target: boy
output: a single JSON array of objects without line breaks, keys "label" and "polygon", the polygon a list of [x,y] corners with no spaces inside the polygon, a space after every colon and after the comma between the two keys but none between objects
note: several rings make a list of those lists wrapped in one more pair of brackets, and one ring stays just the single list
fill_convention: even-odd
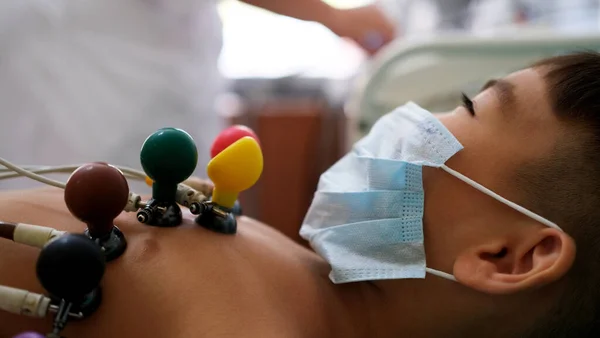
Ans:
[{"label": "boy", "polygon": [[[332,269],[322,257],[298,245],[267,226],[242,216],[237,236],[222,236],[194,225],[189,214],[181,228],[159,229],[137,225],[132,215],[122,215],[116,222],[131,243],[124,256],[109,264],[103,283],[105,298],[99,311],[85,321],[69,324],[66,337],[347,337],[599,337],[600,278],[599,213],[600,144],[597,136],[600,125],[600,54],[579,53],[549,59],[489,84],[481,93],[450,113],[439,115],[439,121],[464,147],[444,164],[500,195],[556,223],[560,228],[550,227],[513,209],[437,168],[423,168],[424,201],[423,230],[427,267],[453,275],[455,282],[429,274],[423,279],[372,280],[335,284],[327,277]],[[32,192],[6,192],[0,198],[0,219],[52,226],[71,231],[83,231],[83,226],[68,214],[58,188]],[[33,271],[38,251],[3,241],[0,246],[0,284],[41,292]],[[0,313],[0,336],[5,337],[27,330],[45,331],[49,323]]]}]

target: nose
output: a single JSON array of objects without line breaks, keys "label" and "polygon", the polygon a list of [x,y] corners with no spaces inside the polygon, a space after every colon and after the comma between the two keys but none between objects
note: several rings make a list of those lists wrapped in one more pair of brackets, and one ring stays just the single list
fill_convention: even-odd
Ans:
[{"label": "nose", "polygon": [[449,130],[456,136],[454,132],[455,130],[454,126],[455,127],[460,120],[457,115],[456,111],[452,111],[448,112],[434,113],[434,116]]}]

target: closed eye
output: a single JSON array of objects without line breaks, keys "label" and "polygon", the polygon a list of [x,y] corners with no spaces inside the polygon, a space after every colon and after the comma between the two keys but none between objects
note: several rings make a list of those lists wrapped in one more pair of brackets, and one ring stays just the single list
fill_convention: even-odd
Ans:
[{"label": "closed eye", "polygon": [[473,116],[475,116],[475,113],[473,101],[469,98],[466,94],[462,93],[462,106]]}]

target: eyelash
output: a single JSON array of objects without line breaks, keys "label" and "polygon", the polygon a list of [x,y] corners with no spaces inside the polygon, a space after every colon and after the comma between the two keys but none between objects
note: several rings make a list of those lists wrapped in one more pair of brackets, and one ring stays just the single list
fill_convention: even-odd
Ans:
[{"label": "eyelash", "polygon": [[474,106],[473,102],[466,94],[462,93],[462,104],[464,108],[468,110],[470,114],[474,116],[475,114]]}]

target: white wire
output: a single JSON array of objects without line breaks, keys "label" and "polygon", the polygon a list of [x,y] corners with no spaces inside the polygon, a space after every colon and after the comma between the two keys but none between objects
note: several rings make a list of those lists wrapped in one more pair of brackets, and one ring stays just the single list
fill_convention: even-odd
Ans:
[{"label": "white wire", "polygon": [[[32,169],[26,170],[36,174],[53,174],[60,173],[69,174],[73,172],[76,168],[61,168],[57,169],[56,167],[50,167],[46,168],[36,169],[30,170]],[[19,173],[11,171],[7,171],[5,169],[0,172],[5,171],[2,173],[0,173],[0,180],[13,179],[13,178],[22,177],[23,175]],[[145,176],[144,179],[137,175],[133,175],[128,173],[123,172],[124,176],[129,179],[138,180],[142,181],[145,180]]]},{"label": "white wire", "polygon": [[[20,165],[16,165],[24,169],[30,171],[34,170],[38,170],[42,169],[49,168],[48,166],[34,166]],[[14,172],[12,169],[0,167],[0,172]]]},{"label": "white wire", "polygon": [[[57,168],[57,166],[34,165],[27,165],[13,164],[25,170],[30,171],[41,170],[51,168]],[[6,168],[0,168],[0,172],[14,172],[12,169]],[[72,166],[68,166],[64,165],[66,166],[60,166],[60,168],[67,168]]]},{"label": "white wire", "polygon": [[[23,176],[21,173],[15,172],[10,169],[3,169],[1,174],[0,175],[0,180],[10,179]],[[20,167],[20,168],[28,171],[35,174],[41,174],[52,173],[63,172],[61,171],[57,171],[52,168],[29,169],[27,169],[23,168],[25,167]]]},{"label": "white wire", "polygon": [[26,170],[0,157],[0,165],[10,169],[24,176],[45,184],[49,185],[63,189],[65,188],[65,183],[42,176]]},{"label": "white wire", "polygon": [[[57,173],[71,173],[81,166],[82,164],[55,166],[29,165],[16,165],[0,157],[0,164],[6,168],[0,168],[0,180],[10,179],[22,176],[24,176],[39,182],[64,189],[65,183],[45,177],[38,174]],[[127,167],[119,166],[114,166],[122,171],[126,177],[137,180],[146,180],[146,174],[141,171]]]},{"label": "white wire", "polygon": [[[54,166],[36,165],[15,165],[25,170],[34,172],[43,171],[49,173],[70,173],[78,168],[84,164],[71,164],[69,165]],[[138,170],[127,167],[113,165],[117,168],[123,172],[123,173],[132,177],[137,177],[141,179],[145,179],[146,175],[143,171]],[[0,168],[0,173],[5,172],[9,172],[13,173],[14,170],[7,168]]]}]

